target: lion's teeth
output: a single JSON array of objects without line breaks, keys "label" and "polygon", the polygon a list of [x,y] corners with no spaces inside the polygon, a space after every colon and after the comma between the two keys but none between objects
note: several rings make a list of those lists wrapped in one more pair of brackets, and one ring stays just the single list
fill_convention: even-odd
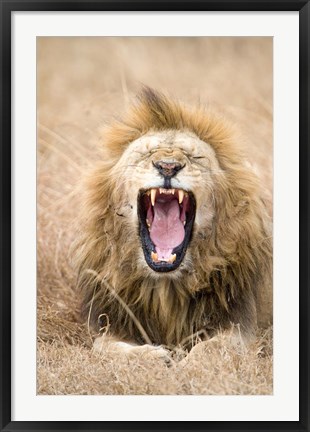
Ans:
[{"label": "lion's teeth", "polygon": [[181,188],[179,191],[179,203],[180,205],[183,201],[184,197],[184,192]]},{"label": "lion's teeth", "polygon": [[157,190],[159,191],[159,194],[173,194],[178,193],[179,204],[181,204],[183,202],[184,196],[187,197],[188,195],[188,193],[181,189],[175,190],[177,189],[169,189],[161,188],[155,189],[157,188],[152,188],[146,192],[149,197],[150,195],[152,206],[156,205],[155,204],[155,201]]},{"label": "lion's teeth", "polygon": [[168,189],[162,188],[158,188],[160,194],[175,194],[175,189]]},{"label": "lion's teeth", "polygon": [[147,226],[150,228],[151,225],[149,220],[147,218],[146,220]]},{"label": "lion's teeth", "polygon": [[151,201],[153,207],[155,205],[156,189],[151,189]]},{"label": "lion's teeth", "polygon": [[169,263],[173,263],[176,259],[176,254],[171,254],[171,256],[170,256],[168,261]]},{"label": "lion's teeth", "polygon": [[158,260],[158,254],[153,252],[152,250],[151,255],[151,257],[154,262],[157,262]]}]

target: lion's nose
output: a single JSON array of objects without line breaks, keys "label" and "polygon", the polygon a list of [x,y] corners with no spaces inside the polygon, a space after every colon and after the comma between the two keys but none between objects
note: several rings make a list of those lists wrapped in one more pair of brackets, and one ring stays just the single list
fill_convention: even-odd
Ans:
[{"label": "lion's nose", "polygon": [[154,167],[159,171],[159,173],[165,177],[170,178],[177,174],[180,170],[184,168],[185,164],[183,165],[177,162],[175,162],[157,161],[159,162],[153,163]]}]

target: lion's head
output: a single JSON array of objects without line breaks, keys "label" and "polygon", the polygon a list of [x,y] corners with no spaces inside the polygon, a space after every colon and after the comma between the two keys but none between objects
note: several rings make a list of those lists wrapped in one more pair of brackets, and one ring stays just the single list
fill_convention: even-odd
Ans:
[{"label": "lion's head", "polygon": [[258,179],[249,168],[236,143],[233,132],[223,119],[201,108],[190,109],[146,87],[125,119],[114,123],[103,135],[103,157],[88,177],[85,198],[82,203],[82,216],[76,257],[79,270],[79,285],[84,295],[83,312],[96,324],[100,316],[108,316],[111,332],[128,339],[141,339],[141,333],[137,325],[137,320],[153,342],[170,345],[179,343],[195,332],[203,330],[211,333],[237,322],[245,332],[253,329],[256,321],[259,294],[270,282],[271,245],[268,216],[261,197]]}]

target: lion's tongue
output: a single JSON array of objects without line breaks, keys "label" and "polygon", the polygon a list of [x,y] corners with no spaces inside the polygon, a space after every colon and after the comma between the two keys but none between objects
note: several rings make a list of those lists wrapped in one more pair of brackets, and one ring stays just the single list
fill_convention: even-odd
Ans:
[{"label": "lion's tongue", "polygon": [[180,208],[176,199],[169,201],[161,201],[163,202],[156,201],[154,207],[154,216],[150,231],[150,235],[151,239],[154,244],[159,260],[167,260],[171,257],[172,250],[183,242],[185,235],[184,226],[180,219]]}]

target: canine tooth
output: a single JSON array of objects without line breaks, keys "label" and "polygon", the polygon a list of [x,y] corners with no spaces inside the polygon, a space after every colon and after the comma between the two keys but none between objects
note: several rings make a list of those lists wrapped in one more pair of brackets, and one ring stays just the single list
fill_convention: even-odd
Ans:
[{"label": "canine tooth", "polygon": [[184,192],[181,188],[179,191],[179,203],[180,205],[183,201],[184,196]]},{"label": "canine tooth", "polygon": [[155,204],[156,189],[153,189],[152,187],[151,192],[151,201],[153,207]]},{"label": "canine tooth", "polygon": [[176,259],[176,254],[171,254],[171,256],[170,256],[168,261],[169,263],[173,263]]},{"label": "canine tooth", "polygon": [[151,257],[154,262],[157,262],[158,260],[158,254],[153,252],[152,250],[151,255]]}]

